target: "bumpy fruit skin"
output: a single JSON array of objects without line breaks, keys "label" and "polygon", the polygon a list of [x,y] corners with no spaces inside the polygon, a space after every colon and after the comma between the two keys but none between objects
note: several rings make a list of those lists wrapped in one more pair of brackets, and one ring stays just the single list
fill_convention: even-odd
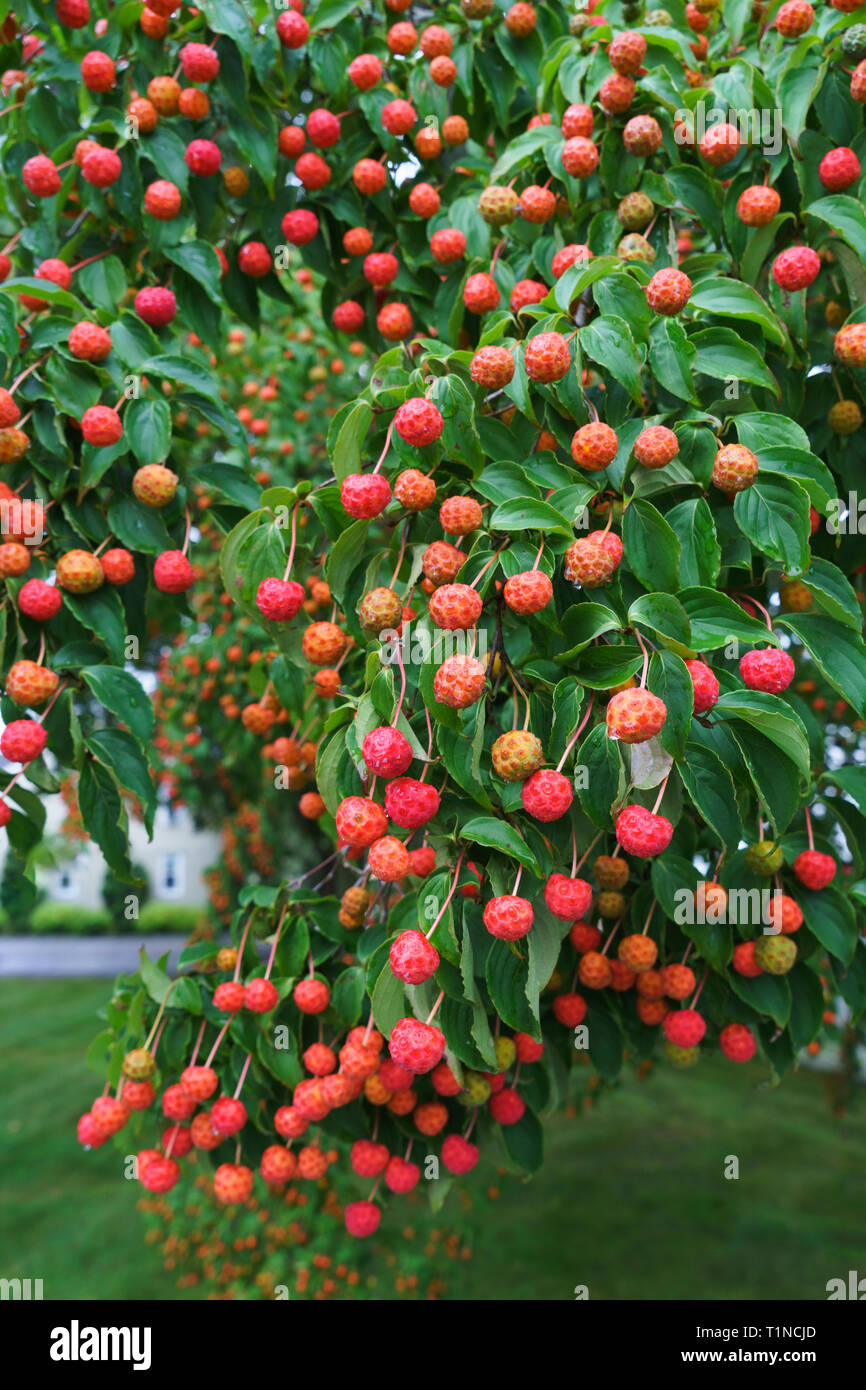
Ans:
[{"label": "bumpy fruit skin", "polygon": [[749,689],[776,694],[786,690],[794,679],[795,671],[794,661],[788,653],[774,648],[766,648],[747,652],[739,661],[739,671],[744,682]]},{"label": "bumpy fruit skin", "polygon": [[745,1063],[753,1058],[757,1050],[757,1042],[750,1029],[741,1023],[731,1023],[721,1030],[719,1037],[720,1048],[727,1058],[738,1063]]},{"label": "bumpy fruit skin", "polygon": [[147,1190],[156,1194],[163,1194],[171,1190],[179,1180],[181,1175],[180,1166],[173,1158],[159,1157],[151,1158],[141,1170],[139,1177],[141,1183]]},{"label": "bumpy fruit skin", "polygon": [[539,303],[546,297],[548,290],[546,285],[539,281],[527,280],[517,281],[511,294],[509,304],[513,313],[518,313],[523,309],[532,304]]},{"label": "bumpy fruit skin", "polygon": [[439,955],[436,949],[420,930],[410,929],[400,933],[390,947],[389,958],[393,973],[404,982],[410,984],[419,984],[430,978],[439,966]]},{"label": "bumpy fruit skin", "polygon": [[793,871],[800,882],[810,890],[819,891],[828,886],[836,875],[836,863],[832,856],[813,850],[805,850],[797,856],[793,864]]},{"label": "bumpy fruit skin", "polygon": [[794,246],[780,253],[773,261],[772,270],[773,279],[782,289],[792,293],[801,290],[812,284],[820,271],[821,265],[820,259],[815,251],[806,246]]},{"label": "bumpy fruit skin", "polygon": [[786,38],[798,38],[810,28],[815,18],[815,10],[807,0],[787,0],[776,13],[775,20],[775,25],[779,33]]},{"label": "bumpy fruit skin", "polygon": [[859,429],[863,422],[863,416],[857,403],[852,400],[841,400],[833,404],[828,413],[828,422],[832,431],[837,435],[846,436],[855,432]]},{"label": "bumpy fruit skin", "polygon": [[544,756],[541,741],[533,734],[525,730],[514,730],[500,735],[495,741],[491,750],[491,761],[495,773],[504,780],[510,782],[518,782],[523,781],[542,766]]},{"label": "bumpy fruit skin", "polygon": [[652,969],[657,959],[658,949],[656,942],[647,935],[634,934],[622,938],[619,943],[617,951],[618,959],[635,975]]},{"label": "bumpy fruit skin", "polygon": [[734,948],[732,963],[734,970],[739,974],[747,978],[755,978],[764,972],[755,955],[756,941],[745,941],[737,944]]},{"label": "bumpy fruit skin", "polygon": [[381,1216],[381,1211],[374,1203],[368,1200],[362,1200],[347,1204],[344,1210],[344,1222],[348,1234],[356,1238],[366,1238],[374,1234],[380,1224]]},{"label": "bumpy fruit skin", "polygon": [[627,152],[636,157],[649,157],[658,151],[662,143],[662,130],[655,118],[645,115],[632,117],[623,129],[623,145]]},{"label": "bumpy fruit skin", "polygon": [[592,899],[592,886],[583,879],[570,877],[556,872],[547,879],[544,890],[544,901],[549,911],[561,921],[572,921],[581,918],[589,911]]},{"label": "bumpy fruit skin", "polygon": [[292,997],[294,1002],[301,1012],[308,1014],[317,1014],[322,1012],[327,1008],[330,1001],[330,990],[324,982],[314,979],[305,979],[295,986]]},{"label": "bumpy fruit skin", "polygon": [[226,1205],[239,1205],[247,1201],[252,1192],[254,1177],[253,1171],[244,1164],[225,1163],[218,1166],[214,1174],[213,1181],[214,1195],[218,1201]]},{"label": "bumpy fruit skin", "polygon": [[526,935],[532,927],[534,915],[531,905],[526,899],[512,895],[503,895],[492,899],[485,905],[483,916],[484,923],[491,935],[500,939],[510,941],[517,940]]},{"label": "bumpy fruit skin", "polygon": [[646,689],[630,689],[614,695],[607,706],[606,721],[608,736],[628,744],[638,744],[657,736],[667,719],[667,709],[663,701]]},{"label": "bumpy fruit skin", "polygon": [[87,409],[81,420],[81,430],[86,442],[100,447],[112,445],[121,439],[123,432],[122,424],[118,413],[110,407],[96,405]]},{"label": "bumpy fruit skin", "polygon": [[662,1026],[666,1039],[676,1047],[685,1048],[696,1047],[706,1034],[706,1023],[702,1016],[694,1009],[673,1010],[665,1016]]},{"label": "bumpy fruit skin", "polygon": [[484,272],[478,272],[469,276],[465,284],[463,292],[464,303],[470,312],[481,315],[491,311],[497,307],[501,297],[500,292],[492,275]]},{"label": "bumpy fruit skin", "polygon": [[383,512],[391,500],[391,488],[386,478],[379,474],[351,474],[344,479],[341,486],[341,503],[348,514],[357,519],[372,519]]},{"label": "bumpy fruit skin", "polygon": [[407,876],[409,865],[408,852],[402,842],[394,836],[383,836],[370,847],[368,858],[368,865],[371,875],[380,882],[395,883]]},{"label": "bumpy fruit skin", "polygon": [[441,1060],[445,1047],[445,1037],[439,1028],[416,1019],[406,1017],[398,1021],[392,1030],[389,1042],[390,1056],[398,1065],[415,1075],[424,1074],[431,1071]]},{"label": "bumpy fruit skin", "polygon": [[102,553],[101,562],[105,580],[113,586],[122,586],[134,579],[135,571],[135,564],[134,559],[130,552],[122,548],[117,547]]},{"label": "bumpy fruit skin", "polygon": [[650,469],[659,469],[670,463],[679,454],[679,443],[675,432],[665,426],[652,426],[642,431],[636,440],[633,448],[634,456],[639,464]]},{"label": "bumpy fruit skin", "polygon": [[455,579],[466,558],[465,552],[445,541],[437,541],[428,546],[422,555],[422,572],[435,586],[448,584]]},{"label": "bumpy fruit skin", "polygon": [[564,574],[569,581],[586,589],[601,587],[610,581],[622,558],[623,550],[622,542],[616,534],[596,531],[574,541],[566,550],[564,558]]},{"label": "bumpy fruit skin", "polygon": [[638,804],[633,804],[624,808],[619,814],[616,821],[616,836],[625,851],[639,858],[653,857],[663,852],[669,846],[673,833],[673,826],[666,817],[652,813]]},{"label": "bumpy fruit skin", "polygon": [[705,663],[697,659],[689,659],[685,663],[692,681],[694,697],[694,713],[697,715],[705,713],[714,706],[718,699],[720,690],[719,682],[709,666]]},{"label": "bumpy fruit skin", "polygon": [[781,845],[769,840],[763,840],[747,848],[745,858],[746,865],[754,873],[764,877],[771,877],[775,873],[779,872],[784,862],[784,855]]},{"label": "bumpy fruit skin", "polygon": [[561,334],[554,332],[538,333],[526,342],[524,353],[525,368],[529,379],[539,383],[550,383],[562,379],[571,368],[571,358],[567,339]]},{"label": "bumpy fruit skin", "polygon": [[519,195],[511,188],[498,185],[491,185],[480,194],[478,209],[483,220],[494,227],[502,227],[514,221],[518,215]]},{"label": "bumpy fruit skin", "polygon": [[599,160],[599,151],[593,141],[583,136],[576,136],[566,140],[561,150],[561,156],[563,167],[568,174],[576,178],[587,178],[597,169]]},{"label": "bumpy fruit skin", "polygon": [[342,800],[336,811],[336,827],[339,839],[349,846],[361,848],[370,846],[374,841],[386,833],[387,825],[387,817],[382,807],[370,799],[357,796],[350,796]]},{"label": "bumpy fruit skin", "polygon": [[58,612],[62,604],[62,596],[58,588],[39,579],[30,579],[19,590],[17,599],[20,612],[37,621],[48,621]]},{"label": "bumpy fruit skin", "polygon": [[331,666],[338,660],[346,646],[346,636],[337,625],[329,622],[312,623],[305,631],[302,640],[302,653],[311,664],[319,666]]},{"label": "bumpy fruit skin", "polygon": [[498,390],[507,385],[513,378],[515,369],[513,354],[508,348],[493,345],[479,348],[472,358],[470,365],[470,375],[475,383],[489,390]]},{"label": "bumpy fruit skin", "polygon": [[759,937],[755,943],[754,958],[761,969],[773,975],[783,975],[791,970],[797,958],[797,945],[789,936],[779,935],[770,935]]},{"label": "bumpy fruit skin", "polygon": [[193,1099],[199,1102],[209,1099],[217,1089],[218,1079],[216,1072],[210,1067],[202,1065],[190,1065],[181,1074],[180,1083],[187,1094]]},{"label": "bumpy fruit skin", "polygon": [[140,467],[133,477],[132,486],[135,497],[145,505],[154,508],[161,508],[171,502],[176,493],[179,481],[178,475],[160,463]]},{"label": "bumpy fruit skin", "polygon": [[256,605],[263,617],[273,622],[286,622],[295,617],[302,607],[305,597],[304,587],[296,581],[268,578],[260,582],[256,595]]},{"label": "bumpy fruit skin", "polygon": [[817,174],[823,186],[832,192],[837,192],[848,188],[859,179],[861,171],[860,161],[854,151],[847,147],[838,147],[825,155],[820,162]]},{"label": "bumpy fruit skin", "polygon": [[592,257],[592,253],[588,246],[584,244],[570,243],[556,253],[551,263],[551,269],[555,279],[559,279],[572,265],[580,263],[585,265]]},{"label": "bumpy fruit skin", "polygon": [[700,1057],[700,1047],[679,1047],[667,1040],[664,1045],[664,1051],[665,1055],[672,1065],[678,1069],[685,1069],[697,1064]]},{"label": "bumpy fruit skin", "polygon": [[88,90],[99,93],[105,93],[112,89],[116,82],[115,64],[108,55],[98,50],[92,50],[81,60],[81,75],[83,84]]},{"label": "bumpy fruit skin", "polygon": [[861,368],[866,366],[866,323],[844,325],[836,334],[834,340],[834,352],[839,361],[844,365],[851,368]]},{"label": "bumpy fruit skin", "polygon": [[565,815],[573,801],[573,790],[568,778],[561,773],[550,769],[541,769],[533,774],[522,784],[521,799],[524,808],[533,818],[543,822],[555,821]]},{"label": "bumpy fruit skin", "polygon": [[436,490],[435,480],[416,469],[408,469],[400,473],[396,478],[393,489],[394,498],[408,511],[415,512],[424,510],[435,502]]},{"label": "bumpy fruit skin", "polygon": [[776,190],[766,185],[753,185],[743,191],[737,202],[736,210],[738,218],[746,225],[756,227],[768,225],[778,213],[781,205],[781,198]]},{"label": "bumpy fruit skin", "polygon": [[574,1028],[580,1025],[586,1016],[587,1006],[585,999],[579,993],[569,993],[556,996],[553,1001],[553,1010],[555,1018],[566,1027]]},{"label": "bumpy fruit skin", "polygon": [[215,1102],[210,1111],[210,1123],[213,1129],[225,1136],[230,1136],[240,1132],[247,1122],[247,1111],[243,1102],[237,1098],[223,1096]]},{"label": "bumpy fruit skin", "polygon": [[549,603],[553,595],[552,580],[541,570],[531,570],[521,572],[508,578],[504,584],[503,596],[507,605],[513,612],[523,615],[533,614],[542,611]]},{"label": "bumpy fruit skin", "polygon": [[433,623],[439,628],[447,630],[465,630],[474,626],[480,616],[483,606],[483,601],[479,593],[469,585],[459,584],[445,584],[436,589],[430,597],[428,610]]},{"label": "bumpy fruit skin", "polygon": [[580,427],[573,437],[571,444],[571,452],[575,463],[580,467],[590,471],[599,471],[611,463],[616,456],[619,445],[617,435],[611,427],[604,423],[598,421]]},{"label": "bumpy fruit skin", "polygon": [[413,397],[404,402],[398,409],[394,418],[394,426],[399,436],[405,443],[417,447],[423,447],[436,441],[441,435],[444,425],[444,420],[436,405],[422,397]]},{"label": "bumpy fruit skin", "polygon": [[414,778],[400,777],[388,784],[385,791],[385,811],[392,822],[401,828],[411,830],[419,828],[433,818],[438,812],[440,800],[439,792],[433,786]]},{"label": "bumpy fruit skin", "polygon": [[164,551],[156,559],[153,572],[154,583],[161,592],[174,593],[184,593],[195,583],[195,573],[190,562],[180,550]]},{"label": "bumpy fruit skin", "polygon": [[438,669],[434,677],[434,695],[437,701],[452,708],[461,709],[469,707],[480,698],[486,683],[486,670],[484,665],[474,657],[458,654],[446,659]]},{"label": "bumpy fruit skin", "polygon": [[255,978],[246,985],[244,993],[244,1005],[249,1011],[260,1014],[268,1013],[279,1004],[279,995],[278,991],[271,981],[263,978]]},{"label": "bumpy fruit skin", "polygon": [[462,1175],[472,1170],[477,1164],[480,1154],[479,1148],[459,1134],[451,1134],[445,1138],[442,1145],[441,1156],[442,1162],[448,1172],[457,1175]]},{"label": "bumpy fruit skin", "polygon": [[702,158],[715,167],[723,166],[736,158],[740,148],[740,136],[736,126],[726,123],[719,123],[707,131],[700,142],[699,151]]},{"label": "bumpy fruit skin", "polygon": [[90,321],[84,320],[76,324],[69,333],[68,347],[71,354],[78,359],[94,362],[101,362],[112,351],[112,342],[108,331],[99,325]]},{"label": "bumpy fruit skin", "polygon": [[758,459],[751,450],[740,444],[730,444],[722,447],[715,456],[711,477],[712,483],[722,491],[732,493],[742,491],[751,486],[758,475],[759,467]]},{"label": "bumpy fruit skin", "polygon": [[535,185],[530,185],[520,194],[519,210],[521,217],[526,221],[536,225],[542,225],[548,221],[554,216],[556,208],[556,196],[551,190]]},{"label": "bumpy fruit skin", "polygon": [[157,220],[166,221],[174,219],[180,211],[182,199],[180,191],[175,184],[167,180],[156,180],[145,189],[144,205],[145,211]]},{"label": "bumpy fruit skin", "polygon": [[624,858],[616,856],[599,855],[593,863],[593,877],[601,889],[618,891],[622,889],[628,881],[629,875],[628,865]]},{"label": "bumpy fruit skin", "polygon": [[45,666],[27,659],[21,659],[13,664],[8,671],[5,683],[5,694],[23,708],[31,707],[36,708],[48,701],[57,689],[59,681],[58,675]]},{"label": "bumpy fruit skin", "polygon": [[404,735],[395,728],[388,726],[381,726],[368,732],[362,743],[362,756],[367,767],[372,774],[388,780],[401,776],[408,768],[412,760],[411,748]]},{"label": "bumpy fruit skin", "polygon": [[103,584],[105,575],[99,559],[91,553],[81,550],[72,550],[59,557],[56,566],[56,578],[58,586],[72,593],[85,594],[93,592]]},{"label": "bumpy fruit skin", "polygon": [[239,1012],[243,1008],[244,1002],[244,987],[238,981],[229,981],[219,985],[214,993],[213,1002],[215,1007],[219,1010],[231,1013]]},{"label": "bumpy fruit skin", "polygon": [[772,898],[765,919],[768,925],[773,925],[785,935],[791,935],[799,929],[803,922],[803,914],[797,902],[789,896],[777,891]]},{"label": "bumpy fruit skin", "polygon": [[666,316],[674,316],[682,310],[690,297],[692,286],[689,277],[679,270],[672,268],[665,268],[655,273],[646,288],[646,296],[649,307],[656,312]]},{"label": "bumpy fruit skin", "polygon": [[508,1126],[518,1123],[525,1112],[525,1102],[513,1088],[505,1087],[491,1096],[487,1106],[491,1116],[499,1125]]},{"label": "bumpy fruit skin", "polygon": [[481,506],[475,498],[464,496],[455,496],[445,499],[440,507],[439,520],[444,531],[449,534],[461,536],[469,535],[481,526],[483,519],[483,512]]}]

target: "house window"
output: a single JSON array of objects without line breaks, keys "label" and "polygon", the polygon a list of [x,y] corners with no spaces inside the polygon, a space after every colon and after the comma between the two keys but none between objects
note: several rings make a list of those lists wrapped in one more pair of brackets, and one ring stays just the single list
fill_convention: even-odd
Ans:
[{"label": "house window", "polygon": [[78,899],[81,894],[81,886],[74,873],[71,866],[65,866],[59,870],[53,896],[58,900],[65,901],[72,901]]},{"label": "house window", "polygon": [[160,856],[156,889],[156,896],[165,899],[181,898],[184,894],[186,886],[186,855],[181,852],[169,852]]}]

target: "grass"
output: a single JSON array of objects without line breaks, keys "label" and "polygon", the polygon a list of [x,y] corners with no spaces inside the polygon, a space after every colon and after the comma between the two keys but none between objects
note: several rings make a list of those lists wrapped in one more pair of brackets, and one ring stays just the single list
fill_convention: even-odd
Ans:
[{"label": "grass", "polygon": [[[823,1299],[827,1280],[866,1266],[859,1214],[866,1198],[866,1105],[841,1118],[832,1117],[824,1084],[818,1074],[798,1073],[776,1090],[760,1089],[761,1070],[713,1061],[685,1074],[660,1065],[648,1081],[630,1083],[576,1118],[559,1117],[548,1126],[547,1162],[537,1179],[525,1184],[506,1183],[498,1200],[478,1210],[474,1260],[447,1268],[450,1299],[571,1300],[576,1285],[587,1285],[591,1299]],[[83,1057],[108,987],[104,981],[2,980],[0,986],[6,1081],[0,1187],[3,1250],[20,1254],[0,1275],[44,1278],[46,1297],[154,1299],[178,1297],[153,1247],[145,1246],[133,1191],[122,1175],[121,1156],[111,1146],[83,1155],[75,1141],[75,1121],[99,1088]],[[739,1179],[723,1176],[730,1155],[739,1159]]]}]

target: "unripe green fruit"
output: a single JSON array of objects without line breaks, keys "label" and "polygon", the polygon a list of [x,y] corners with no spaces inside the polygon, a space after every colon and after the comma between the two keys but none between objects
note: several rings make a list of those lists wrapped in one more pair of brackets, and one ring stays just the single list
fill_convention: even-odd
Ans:
[{"label": "unripe green fruit", "polygon": [[617,217],[622,226],[629,231],[642,231],[652,220],[655,210],[653,202],[647,195],[640,192],[635,192],[624,197],[617,208]]},{"label": "unripe green fruit", "polygon": [[470,1106],[478,1106],[486,1103],[491,1093],[491,1086],[485,1077],[479,1073],[468,1071],[465,1075],[465,1083],[464,1090],[459,1098],[463,1104]]},{"label": "unripe green fruit", "polygon": [[797,945],[791,937],[782,935],[775,936],[769,935],[758,939],[755,946],[755,959],[762,969],[773,975],[782,975],[788,973],[794,965],[797,955]]},{"label": "unripe green fruit", "polygon": [[781,870],[784,862],[784,856],[781,846],[772,841],[762,841],[747,848],[745,857],[748,868],[754,873],[760,876],[769,877]]},{"label": "unripe green fruit", "polygon": [[494,1047],[499,1071],[506,1071],[514,1062],[516,1058],[516,1046],[511,1038],[500,1037],[495,1040]]},{"label": "unripe green fruit", "polygon": [[583,33],[590,25],[590,16],[584,13],[578,13],[570,17],[569,22],[569,29],[572,36],[577,36]]},{"label": "unripe green fruit", "polygon": [[655,261],[656,253],[648,241],[638,233],[628,233],[619,243],[617,247],[617,254],[621,259],[641,261],[647,264],[651,264]]},{"label": "unripe green fruit", "polygon": [[669,12],[663,9],[655,9],[648,12],[645,16],[644,23],[649,26],[654,27],[670,27],[673,23],[672,17]]},{"label": "unripe green fruit", "polygon": [[679,1047],[666,1040],[664,1044],[664,1051],[665,1055],[672,1065],[678,1069],[685,1069],[696,1065],[699,1059],[700,1051],[699,1047]]},{"label": "unripe green fruit", "polygon": [[122,1066],[123,1075],[131,1080],[140,1081],[146,1080],[153,1076],[156,1068],[156,1063],[154,1058],[146,1048],[139,1048],[131,1051],[125,1055]]},{"label": "unripe green fruit", "polygon": [[843,36],[841,42],[841,50],[846,58],[856,61],[866,58],[866,25],[858,24],[851,27]]}]

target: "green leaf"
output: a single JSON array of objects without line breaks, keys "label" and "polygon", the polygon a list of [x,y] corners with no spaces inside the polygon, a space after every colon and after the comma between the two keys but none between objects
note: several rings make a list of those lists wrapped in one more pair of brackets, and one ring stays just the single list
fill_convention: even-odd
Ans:
[{"label": "green leaf", "polygon": [[76,286],[97,307],[114,314],[125,295],[127,288],[127,277],[121,262],[114,254],[95,261],[76,272]]},{"label": "green leaf", "polygon": [[132,733],[146,748],[152,739],[155,722],[154,710],[150,697],[133,674],[127,670],[97,666],[85,666],[78,672],[101,705],[129,727]]},{"label": "green leaf", "polygon": [[141,947],[139,951],[139,973],[147,993],[154,1002],[161,1005],[164,1001],[173,982],[170,976],[157,964],[149,959],[145,948]]},{"label": "green leaf", "polygon": [[99,846],[107,863],[116,877],[124,882],[133,882],[134,874],[128,858],[128,829],[125,815],[115,780],[110,773],[92,758],[87,758],[80,769],[77,792],[79,805],[85,829],[92,840]]},{"label": "green leaf", "polygon": [[350,406],[340,427],[332,452],[331,460],[335,478],[340,484],[349,474],[360,471],[362,446],[373,417],[372,408],[364,401],[359,401]]},{"label": "green leaf", "polygon": [[378,977],[371,995],[371,1013],[377,1029],[387,1038],[398,1021],[406,1015],[406,1005],[403,984],[394,974],[388,963]]},{"label": "green leaf", "polygon": [[783,755],[791,760],[803,776],[808,778],[810,774],[810,758],[807,738],[802,723],[789,705],[780,697],[761,691],[742,689],[722,694],[713,709],[714,715],[725,720],[741,720],[755,728],[773,742]]},{"label": "green leaf", "polygon": [[595,638],[608,631],[620,629],[620,621],[612,610],[600,604],[592,602],[575,603],[565,611],[561,624],[563,640],[568,649],[554,658],[560,664],[568,662],[585,649]]},{"label": "green leaf", "polygon": [[736,719],[725,724],[742,756],[763,810],[769,817],[776,832],[783,830],[790,822],[800,805],[800,775],[794,764],[787,759],[779,757],[777,745],[756,729]]},{"label": "green leaf", "polygon": [[789,1025],[792,1043],[797,1050],[806,1046],[817,1037],[823,1022],[824,1005],[823,988],[814,971],[798,961],[785,977],[791,990],[792,1004]]},{"label": "green leaf", "polygon": [[812,594],[820,608],[837,621],[859,633],[862,620],[860,606],[856,593],[844,574],[834,565],[820,557],[812,557],[808,570],[801,576],[801,580]]},{"label": "green leaf", "polygon": [[527,994],[528,964],[524,958],[512,951],[504,941],[495,939],[488,953],[486,964],[486,982],[492,1004],[500,1018],[510,1027],[518,1031],[525,1031],[535,1038],[540,1036],[538,1017],[531,1010]]},{"label": "green leaf", "polygon": [[105,645],[114,664],[121,667],[124,663],[125,653],[126,622],[123,606],[117,590],[104,586],[90,594],[74,594],[68,591],[64,592],[64,603],[78,621],[94,633]]},{"label": "green leaf", "polygon": [[618,1024],[602,1000],[591,993],[587,999],[586,1027],[588,1032],[589,1050],[590,1058],[595,1068],[604,1079],[611,1082],[615,1081],[622,1067],[624,1044],[623,1034]]},{"label": "green leaf", "polygon": [[331,998],[331,1003],[341,1023],[346,1027],[353,1027],[360,1020],[365,991],[364,969],[356,965],[348,968],[341,973],[334,982]]},{"label": "green leaf", "polygon": [[615,315],[601,315],[580,330],[579,343],[582,353],[609,372],[612,380],[621,384],[638,404],[641,399],[641,383],[640,379],[641,357],[628,325],[623,319]]},{"label": "green leaf", "polygon": [[648,590],[677,591],[680,551],[680,544],[675,532],[659,511],[643,498],[632,498],[623,512],[622,523],[622,539],[629,568]]},{"label": "green leaf", "polygon": [[649,665],[647,685],[650,691],[664,701],[667,708],[667,717],[659,736],[662,746],[670,755],[678,760],[682,759],[685,752],[694,706],[694,689],[689,672],[680,656],[667,650],[654,653]]},{"label": "green leaf", "polygon": [[163,463],[167,457],[171,446],[171,413],[167,401],[161,397],[151,398],[140,397],[132,400],[126,406],[123,419],[124,433],[134,454],[141,464]]},{"label": "green leaf", "polygon": [[577,753],[576,766],[583,772],[578,782],[577,794],[582,808],[595,824],[607,830],[611,827],[612,808],[620,796],[624,783],[622,761],[618,744],[608,738],[605,724],[597,724],[583,741]]},{"label": "green leaf", "polygon": [[139,745],[133,737],[122,729],[104,728],[92,732],[85,740],[86,746],[97,759],[114,774],[121,786],[134,794],[140,803],[144,822],[148,835],[152,835],[153,819],[156,808],[156,789],[146,760]]},{"label": "green leaf", "polygon": [[694,346],[679,323],[668,318],[656,318],[650,328],[649,365],[659,384],[666,390],[681,399],[697,404],[698,398],[693,379],[693,372],[704,368],[696,360],[697,354]]},{"label": "green leaf", "polygon": [[680,603],[672,595],[664,593],[652,593],[639,597],[628,609],[628,620],[631,625],[640,625],[656,633],[670,644],[674,651],[689,654],[691,650],[691,628],[687,614]]},{"label": "green leaf", "polygon": [[722,317],[739,319],[758,324],[766,338],[780,346],[784,345],[785,335],[777,319],[761,296],[754,289],[732,278],[702,280],[693,290],[689,300],[689,307]]},{"label": "green leaf", "polygon": [[782,645],[780,639],[761,622],[748,616],[735,601],[712,588],[701,586],[691,586],[679,592],[679,598],[690,620],[695,651],[714,650],[729,644],[735,639],[751,643],[765,642],[778,647]]},{"label": "green leaf", "polygon": [[809,544],[810,535],[809,496],[798,483],[781,477],[763,478],[759,475],[754,484],[736,495],[733,514],[741,531],[755,547],[782,565],[789,576],[799,576],[808,566],[810,557]]},{"label": "green leaf", "polygon": [[541,877],[541,871],[534,855],[519,832],[506,822],[490,816],[480,816],[473,818],[459,829],[460,837],[470,843],[495,849],[516,860],[537,875]]},{"label": "green leaf", "polygon": [[785,1027],[790,1015],[792,1002],[790,987],[785,976],[775,976],[768,973],[752,978],[742,976],[733,970],[728,977],[735,994],[758,1013],[769,1017],[781,1028]]},{"label": "green leaf", "polygon": [[861,715],[866,715],[866,648],[861,638],[850,627],[822,614],[805,613],[793,614],[786,613],[778,616],[777,623],[795,633],[812,658],[821,673],[840,694],[856,708]]},{"label": "green leaf", "polygon": [[807,926],[830,954],[847,966],[852,962],[857,945],[859,929],[854,909],[848,898],[832,886],[817,892],[803,891],[797,896]]},{"label": "green leaf", "polygon": [[735,790],[730,773],[721,760],[709,748],[690,740],[685,746],[685,756],[677,763],[687,793],[701,816],[718,837],[723,847],[730,852],[735,850],[743,835],[743,829],[737,805]]},{"label": "green leaf", "polygon": [[515,498],[497,506],[490,517],[488,524],[491,530],[510,532],[536,529],[573,538],[573,527],[569,520],[547,502],[530,498]]},{"label": "green leaf", "polygon": [[732,329],[712,328],[694,333],[690,340],[696,352],[695,371],[723,380],[743,380],[767,388],[778,396],[778,385],[759,352]]},{"label": "green leaf", "polygon": [[721,561],[721,552],[711,511],[705,497],[683,501],[666,513],[666,519],[678,537],[681,547],[679,567],[679,578],[681,586],[714,586],[718,579]]},{"label": "green leaf", "polygon": [[530,1174],[540,1170],[544,1160],[544,1143],[543,1128],[538,1118],[531,1110],[527,1109],[517,1123],[503,1126],[502,1133],[506,1149],[511,1160],[523,1171]]}]

